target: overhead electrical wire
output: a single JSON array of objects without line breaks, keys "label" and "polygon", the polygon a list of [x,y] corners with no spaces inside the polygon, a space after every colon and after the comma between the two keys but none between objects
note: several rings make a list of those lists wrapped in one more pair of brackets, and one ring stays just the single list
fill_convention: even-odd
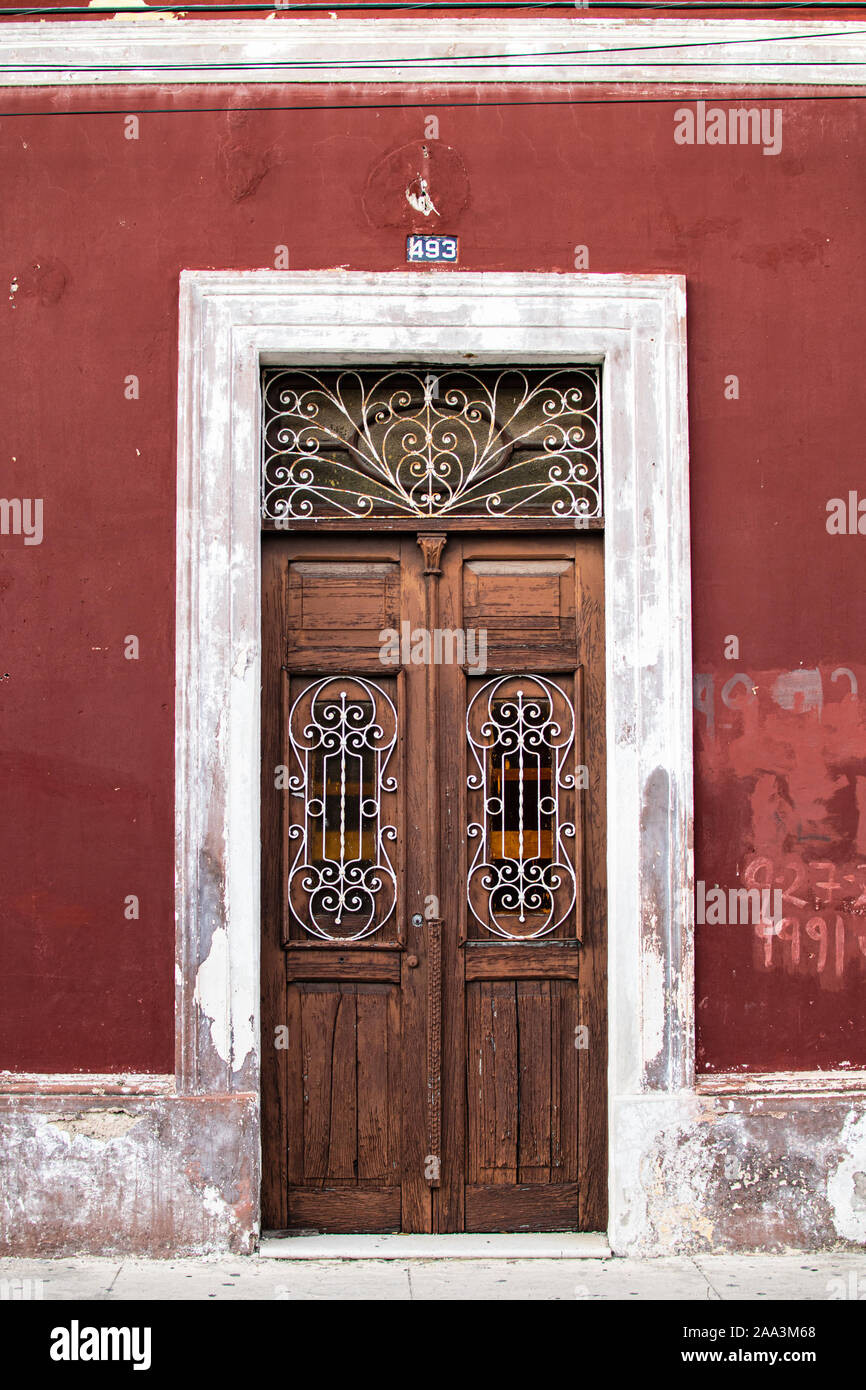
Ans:
[{"label": "overhead electrical wire", "polygon": [[[229,62],[217,64],[184,63],[172,64],[133,64],[134,71],[175,72],[237,72],[301,69],[307,72],[332,71],[336,68],[363,71],[405,67],[404,60],[354,60],[350,62],[333,60],[318,62],[278,60],[271,62],[249,64]],[[0,63],[0,73],[76,72],[84,74],[128,71],[130,66],[109,64],[77,67],[68,64],[20,65]],[[730,68],[736,70],[766,67],[766,63],[747,59],[725,63],[706,61],[683,61],[635,62],[633,66],[648,69]],[[539,63],[534,61],[518,62],[508,61],[508,70],[573,68],[603,71],[612,69],[618,71],[632,65],[625,63],[561,62]],[[866,59],[839,60],[790,59],[774,63],[775,68],[792,67],[797,68],[866,67]],[[471,70],[476,67],[483,71],[490,71],[491,61],[464,62],[455,72]],[[432,58],[414,60],[439,69],[446,68],[451,59]],[[438,77],[433,85],[447,85],[449,79]],[[506,76],[501,79],[502,84],[508,83]],[[311,85],[306,82],[294,85]],[[122,83],[118,85],[141,85]]]}]

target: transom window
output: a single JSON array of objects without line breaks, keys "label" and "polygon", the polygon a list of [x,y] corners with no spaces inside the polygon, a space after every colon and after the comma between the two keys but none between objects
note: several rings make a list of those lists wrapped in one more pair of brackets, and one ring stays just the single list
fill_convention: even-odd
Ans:
[{"label": "transom window", "polygon": [[551,366],[529,370],[509,366],[471,371],[460,367],[319,370],[267,369],[263,376],[264,428],[262,506],[264,519],[278,523],[307,518],[488,517],[555,517],[587,520],[602,517],[600,450],[600,370],[592,366]]}]

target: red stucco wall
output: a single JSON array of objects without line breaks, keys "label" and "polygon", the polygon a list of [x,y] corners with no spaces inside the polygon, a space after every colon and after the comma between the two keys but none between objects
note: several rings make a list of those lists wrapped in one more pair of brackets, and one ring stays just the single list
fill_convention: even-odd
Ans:
[{"label": "red stucco wall", "polygon": [[[574,271],[574,246],[587,246],[591,272],[682,272],[688,280],[695,672],[701,677],[696,722],[696,877],[733,888],[749,865],[753,881],[791,887],[782,932],[770,941],[748,927],[698,927],[697,1005],[699,1064],[705,1070],[866,1066],[866,912],[844,907],[866,891],[866,773],[864,629],[866,537],[827,534],[826,501],[865,486],[862,427],[866,103],[857,100],[761,101],[783,110],[783,151],[768,158],[756,147],[677,146],[672,103],[450,109],[419,91],[387,92],[386,102],[419,103],[409,110],[378,109],[370,89],[206,88],[4,93],[5,113],[104,110],[119,114],[0,116],[3,182],[2,495],[44,499],[43,544],[0,535],[0,717],[2,948],[0,1067],[31,1070],[173,1069],[173,701],[177,279],[182,268],[274,267],[275,246],[288,245],[291,268],[405,269],[402,173],[418,157],[427,113],[439,114],[441,139],[433,157],[441,230],[460,232],[462,269]],[[478,90],[482,101],[542,101],[561,92]],[[285,104],[360,103],[370,110],[262,111]],[[124,139],[124,112],[141,111],[139,140]],[[125,920],[124,898],[139,895],[140,920]],[[124,637],[139,637],[140,659],[124,659]],[[139,376],[140,400],[124,398],[127,375]],[[739,400],[724,397],[728,375],[739,377]],[[739,658],[724,658],[727,636],[739,638]]]}]

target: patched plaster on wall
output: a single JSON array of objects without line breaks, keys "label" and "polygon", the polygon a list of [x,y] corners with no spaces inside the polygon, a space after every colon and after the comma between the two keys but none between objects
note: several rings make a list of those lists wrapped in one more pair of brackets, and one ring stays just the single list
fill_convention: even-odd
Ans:
[{"label": "patched plaster on wall", "polygon": [[113,1110],[89,1109],[70,1117],[60,1117],[48,1119],[47,1123],[74,1137],[80,1136],[102,1143],[109,1142],[123,1137],[138,1121],[140,1117],[126,1110],[118,1109]]}]

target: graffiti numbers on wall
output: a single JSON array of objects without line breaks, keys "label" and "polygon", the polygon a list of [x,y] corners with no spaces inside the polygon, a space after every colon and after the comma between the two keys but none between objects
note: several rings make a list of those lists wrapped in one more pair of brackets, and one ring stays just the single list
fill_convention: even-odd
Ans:
[{"label": "graffiti numbers on wall", "polygon": [[841,980],[847,964],[858,961],[862,969],[866,960],[866,863],[839,865],[823,860],[806,861],[801,856],[789,856],[781,863],[764,856],[757,856],[748,861],[743,871],[743,881],[748,888],[781,889],[784,915],[775,923],[768,921],[758,923],[754,929],[759,942],[758,964],[767,969],[782,968],[793,973],[817,973],[826,983]]}]

